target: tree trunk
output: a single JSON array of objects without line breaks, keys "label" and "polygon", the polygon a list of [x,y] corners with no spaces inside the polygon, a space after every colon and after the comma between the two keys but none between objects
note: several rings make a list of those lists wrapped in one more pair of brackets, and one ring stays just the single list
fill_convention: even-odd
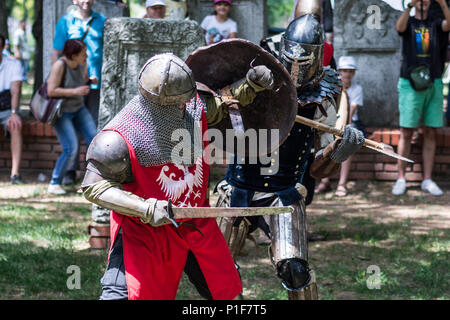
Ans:
[{"label": "tree trunk", "polygon": [[32,27],[32,32],[34,37],[36,41],[35,53],[34,58],[34,72],[35,70],[34,79],[34,88],[33,93],[40,87],[43,82],[43,29],[42,25],[43,13],[43,0],[35,0],[34,2],[35,16],[35,20]]}]

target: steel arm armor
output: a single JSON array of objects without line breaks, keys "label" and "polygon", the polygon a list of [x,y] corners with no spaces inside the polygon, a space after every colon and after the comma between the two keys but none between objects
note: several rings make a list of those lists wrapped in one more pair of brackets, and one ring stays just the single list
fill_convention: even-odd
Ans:
[{"label": "steel arm armor", "polygon": [[89,147],[86,157],[88,164],[86,174],[82,183],[83,194],[87,200],[105,208],[119,212],[125,215],[134,216],[147,220],[149,213],[150,201],[141,198],[129,192],[122,190],[121,183],[128,183],[134,180],[131,170],[131,164],[128,149],[126,144],[122,137],[117,133],[113,131],[101,131],[93,140]]}]

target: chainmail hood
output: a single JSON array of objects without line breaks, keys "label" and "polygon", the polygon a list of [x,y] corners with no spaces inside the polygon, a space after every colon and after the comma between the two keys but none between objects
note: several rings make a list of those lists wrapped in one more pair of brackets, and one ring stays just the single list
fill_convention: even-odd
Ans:
[{"label": "chainmail hood", "polygon": [[[170,163],[189,165],[196,163],[194,159],[199,156],[195,152],[201,151],[202,142],[201,137],[202,131],[200,125],[204,104],[198,95],[190,100],[186,105],[184,115],[181,113],[179,105],[159,105],[138,94],[105,126],[105,130],[111,129],[116,130],[122,134],[133,148],[140,165],[145,166],[155,166]],[[184,148],[181,152],[173,152],[180,149],[180,141],[183,141],[183,145],[190,148]],[[190,141],[180,140],[181,133],[183,137],[189,138]],[[189,150],[190,154],[186,154]]]}]

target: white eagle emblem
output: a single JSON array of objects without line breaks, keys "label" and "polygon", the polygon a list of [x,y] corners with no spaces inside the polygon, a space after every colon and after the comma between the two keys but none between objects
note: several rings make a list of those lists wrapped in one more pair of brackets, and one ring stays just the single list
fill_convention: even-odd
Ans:
[{"label": "white eagle emblem", "polygon": [[174,164],[179,170],[183,171],[184,175],[177,180],[174,181],[175,173],[171,173],[168,177],[166,173],[169,169],[168,165],[163,167],[157,181],[161,186],[167,197],[172,200],[175,204],[187,189],[188,189],[183,202],[175,205],[182,207],[189,207],[193,206],[188,201],[192,193],[194,200],[201,197],[201,191],[194,192],[194,187],[201,188],[203,181],[203,166],[202,157],[198,157],[195,164],[194,175],[189,171],[189,167],[180,165]]}]

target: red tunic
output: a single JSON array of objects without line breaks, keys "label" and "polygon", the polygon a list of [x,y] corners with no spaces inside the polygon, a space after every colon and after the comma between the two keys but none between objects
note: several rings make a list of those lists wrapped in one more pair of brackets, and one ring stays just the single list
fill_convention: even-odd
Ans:
[{"label": "red tunic", "polygon": [[[143,224],[139,219],[122,215],[113,211],[111,215],[111,243],[113,244],[119,228],[122,228],[124,263],[129,299],[164,300],[175,299],[180,279],[185,266],[188,250],[192,251],[196,258],[204,276],[213,299],[228,300],[234,299],[242,290],[241,282],[232,257],[225,240],[215,220],[210,218],[189,219],[179,220],[195,225],[202,233],[187,225],[181,225],[178,229],[171,224],[153,228],[150,224]],[[135,181],[131,183],[123,185],[124,189],[133,193],[145,199],[154,198],[161,200],[171,199],[175,206],[205,207],[209,206],[206,196],[208,184],[209,165],[202,159],[198,158],[196,164],[188,168],[169,163],[157,166],[145,167],[140,165],[133,148],[120,130],[113,129],[123,137],[127,144],[131,161],[132,170]],[[207,128],[206,119],[203,111],[202,120],[202,129],[204,133]]]},{"label": "red tunic", "polygon": [[325,40],[324,45],[324,50],[323,65],[326,66],[330,65],[333,55],[333,46],[327,42]]}]

